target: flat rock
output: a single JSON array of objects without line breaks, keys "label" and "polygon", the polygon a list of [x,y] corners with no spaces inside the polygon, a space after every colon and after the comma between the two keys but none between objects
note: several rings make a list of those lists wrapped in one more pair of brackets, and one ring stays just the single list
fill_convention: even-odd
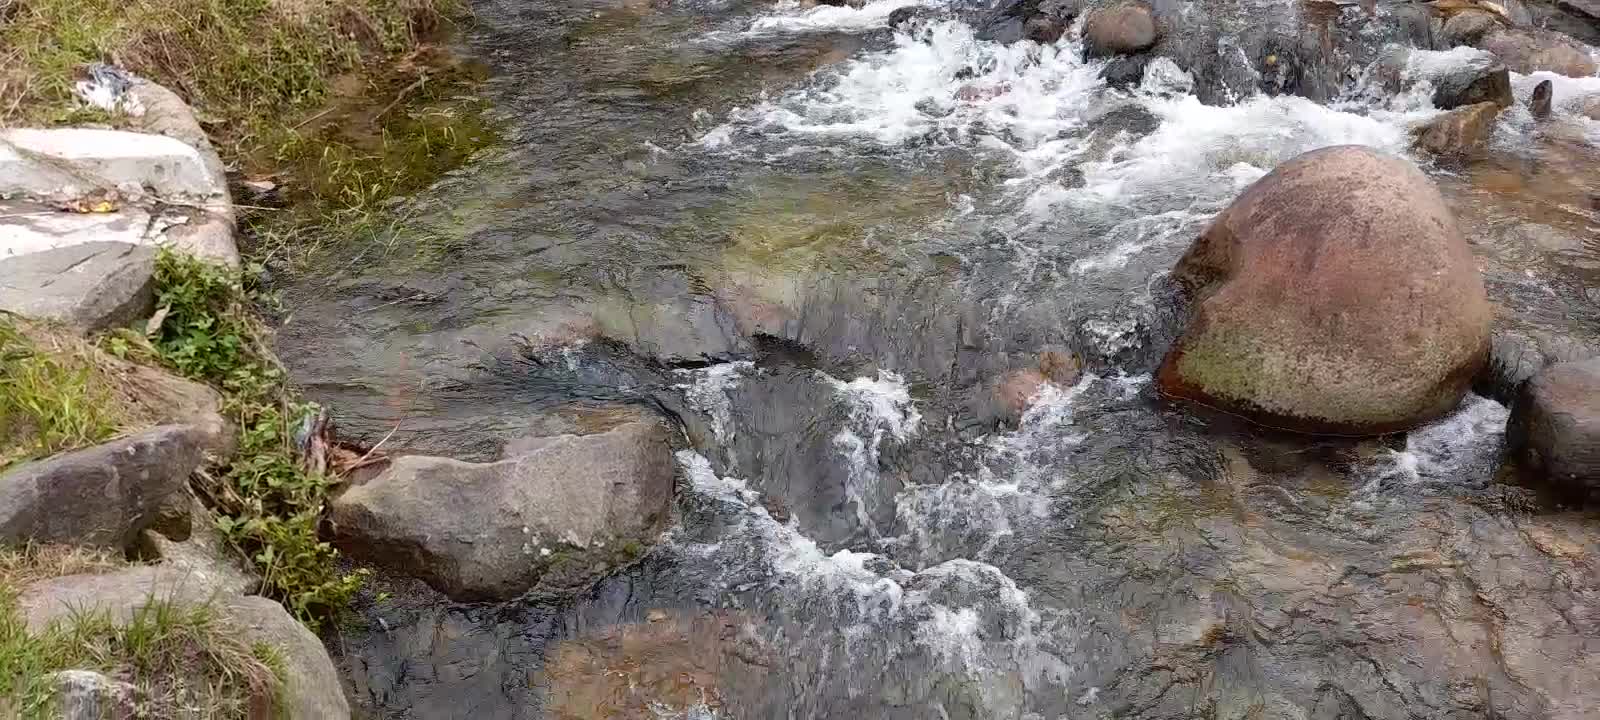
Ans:
[{"label": "flat rock", "polygon": [[1436,155],[1463,158],[1476,157],[1484,152],[1493,133],[1496,120],[1502,108],[1496,102],[1484,102],[1455,109],[1434,118],[1418,129],[1415,138],[1416,146]]},{"label": "flat rock", "polygon": [[124,325],[149,313],[154,302],[153,281],[156,253],[153,248],[112,242],[94,242],[0,260],[0,309],[33,319],[58,321],[92,332]]},{"label": "flat rock", "polygon": [[123,548],[156,519],[163,502],[186,487],[188,476],[203,463],[206,432],[188,425],[166,425],[104,444],[27,463],[0,474],[0,543],[21,544],[32,542]]},{"label": "flat rock", "polygon": [[569,586],[604,573],[626,547],[648,543],[663,528],[669,514],[675,468],[665,424],[640,412],[604,432],[511,442],[507,459],[492,463],[470,463],[442,457],[412,456],[398,458],[380,475],[343,493],[332,505],[332,519],[340,545],[355,555],[421,578],[451,597],[461,599],[510,599],[534,587]]},{"label": "flat rock", "polygon": [[219,186],[198,149],[178,139],[161,135],[86,128],[19,128],[0,131],[0,196],[48,199],[76,199],[99,191],[114,190],[125,198],[152,198],[167,201],[207,202],[226,194],[226,186]]},{"label": "flat rock", "polygon": [[189,532],[182,541],[174,540],[155,530],[144,530],[139,539],[140,556],[159,560],[163,567],[189,574],[207,587],[234,594],[251,594],[260,587],[260,579],[255,572],[229,544],[217,528],[209,510],[191,495],[182,506],[189,516]]},{"label": "flat rock", "polygon": [[106,612],[116,623],[125,623],[154,598],[181,605],[210,604],[220,618],[237,628],[250,641],[268,644],[280,653],[286,671],[283,714],[297,720],[316,720],[350,718],[350,711],[332,662],[319,639],[277,603],[265,598],[234,595],[210,584],[205,578],[185,571],[157,566],[139,566],[111,574],[66,576],[36,583],[26,588],[17,599],[17,607],[31,632],[40,632],[55,622],[85,611]]}]

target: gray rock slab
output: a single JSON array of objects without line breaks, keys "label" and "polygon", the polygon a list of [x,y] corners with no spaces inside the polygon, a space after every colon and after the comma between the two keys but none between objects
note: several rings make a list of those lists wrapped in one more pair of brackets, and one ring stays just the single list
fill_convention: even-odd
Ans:
[{"label": "gray rock slab", "polygon": [[148,314],[154,302],[153,284],[156,250],[152,247],[110,242],[93,242],[8,258],[0,259],[0,309],[29,318],[62,322],[91,332],[124,325]]}]

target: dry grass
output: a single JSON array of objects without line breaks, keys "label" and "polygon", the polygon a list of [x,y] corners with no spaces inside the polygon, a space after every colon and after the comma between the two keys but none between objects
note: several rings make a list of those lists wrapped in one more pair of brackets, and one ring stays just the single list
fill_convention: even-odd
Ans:
[{"label": "dry grass", "polygon": [[207,606],[185,606],[156,599],[124,622],[115,622],[108,613],[79,612],[39,633],[30,632],[14,607],[15,595],[31,582],[73,574],[111,571],[125,564],[110,554],[82,549],[38,546],[20,550],[0,550],[0,717],[47,717],[52,709],[52,674],[66,669],[91,670],[134,686],[134,717],[254,718],[271,717],[282,691],[282,661],[270,647],[243,642],[241,634]]}]

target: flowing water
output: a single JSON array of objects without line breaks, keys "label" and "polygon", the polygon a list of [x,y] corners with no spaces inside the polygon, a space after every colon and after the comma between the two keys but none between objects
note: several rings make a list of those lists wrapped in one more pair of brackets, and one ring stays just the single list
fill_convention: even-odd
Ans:
[{"label": "flowing water", "polygon": [[[1521,105],[1506,112],[1488,159],[1449,167],[1410,153],[1408,128],[1433,116],[1428,68],[1472,61],[1466,51],[1414,51],[1391,88],[1374,63],[1336,72],[1308,62],[1306,96],[1268,94],[1250,64],[1276,27],[1314,28],[1354,53],[1412,42],[1403,16],[1418,6],[1196,2],[1179,14],[1195,25],[1176,58],[1153,60],[1136,88],[1109,89],[1078,44],[1076,26],[1055,44],[990,42],[960,17],[933,15],[890,31],[889,13],[912,0],[874,0],[859,9],[729,0],[482,0],[470,50],[495,68],[489,90],[509,140],[406,205],[406,231],[291,284],[280,349],[299,383],[334,410],[344,434],[414,451],[487,461],[508,437],[582,426],[572,403],[643,403],[682,425],[677,524],[645,558],[572,601],[453,605],[412,582],[393,600],[366,604],[334,645],[363,713],[400,718],[1192,718],[1580,717],[1600,681],[1600,576],[1569,547],[1596,549],[1584,517],[1530,508],[1498,471],[1506,408],[1473,395],[1449,418],[1398,439],[1325,442],[1266,434],[1162,404],[1149,379],[1173,331],[1173,307],[1161,278],[1214,213],[1278,163],[1317,147],[1355,142],[1414,158],[1440,183],[1478,254],[1502,328],[1593,342],[1600,327],[1600,124],[1577,113],[1600,79],[1556,79],[1556,118],[1536,123]],[[1513,79],[1524,101],[1544,74]]]}]

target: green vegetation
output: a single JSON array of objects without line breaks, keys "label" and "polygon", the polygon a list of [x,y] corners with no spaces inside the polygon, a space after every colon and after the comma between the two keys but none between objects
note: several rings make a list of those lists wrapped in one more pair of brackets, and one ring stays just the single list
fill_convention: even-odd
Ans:
[{"label": "green vegetation", "polygon": [[110,382],[74,342],[42,332],[27,332],[14,318],[0,313],[0,469],[17,462],[89,445],[110,437],[125,419],[117,407]]},{"label": "green vegetation", "polygon": [[248,552],[262,572],[269,594],[283,602],[298,617],[314,627],[327,611],[343,607],[362,582],[362,573],[342,574],[336,566],[337,551],[317,536],[331,481],[327,476],[301,467],[294,440],[294,429],[318,409],[296,399],[284,382],[284,374],[264,342],[266,331],[253,314],[252,302],[259,298],[246,288],[237,272],[167,250],[159,256],[156,269],[157,307],[162,320],[145,338],[127,331],[107,337],[106,346],[114,354],[154,360],[193,380],[209,383],[223,394],[225,414],[239,431],[238,450],[233,460],[198,485],[220,515],[216,523],[229,539]]},{"label": "green vegetation", "polygon": [[78,549],[30,548],[22,551],[0,550],[0,717],[44,717],[52,711],[52,674],[64,670],[90,670],[133,684],[136,717],[260,718],[260,708],[275,705],[283,685],[282,661],[269,646],[247,643],[207,606],[182,607],[158,599],[142,607],[126,622],[114,622],[109,613],[79,612],[39,632],[30,632],[15,605],[17,588],[38,580],[75,573],[105,571],[122,564],[107,555]]}]

